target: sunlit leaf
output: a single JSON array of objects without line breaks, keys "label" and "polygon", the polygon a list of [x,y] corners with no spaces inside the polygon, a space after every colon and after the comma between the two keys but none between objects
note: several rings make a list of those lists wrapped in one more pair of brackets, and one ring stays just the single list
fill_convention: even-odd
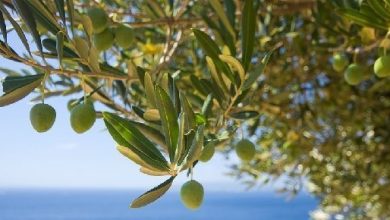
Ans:
[{"label": "sunlit leaf", "polygon": [[41,84],[44,74],[39,74],[41,75],[23,76],[7,76],[4,81],[3,84],[3,89],[4,95],[0,97],[0,107],[2,107],[13,103],[23,98],[33,91],[33,90]]},{"label": "sunlit leaf", "polygon": [[170,178],[161,184],[154,188],[150,190],[143,194],[139,197],[133,201],[130,207],[133,208],[139,208],[147,205],[157,200],[158,199],[168,191],[171,186],[173,181],[175,177],[172,177]]}]

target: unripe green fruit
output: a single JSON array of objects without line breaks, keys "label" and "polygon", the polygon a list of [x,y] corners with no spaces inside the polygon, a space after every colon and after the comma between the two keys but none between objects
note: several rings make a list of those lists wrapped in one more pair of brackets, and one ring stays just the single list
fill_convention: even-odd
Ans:
[{"label": "unripe green fruit", "polygon": [[37,132],[45,132],[49,130],[53,125],[56,117],[56,112],[54,108],[49,105],[40,103],[33,106],[33,107],[30,111],[30,120],[33,127]]},{"label": "unripe green fruit", "polygon": [[134,38],[134,34],[133,29],[129,27],[124,25],[121,25],[115,29],[115,41],[117,45],[125,49],[129,48],[132,44]]},{"label": "unripe green fruit", "polygon": [[109,20],[108,16],[104,10],[100,8],[93,8],[88,10],[88,15],[90,18],[92,23],[93,29],[95,34],[100,33],[104,31],[108,26]]},{"label": "unripe green fruit", "polygon": [[390,56],[382,56],[375,61],[374,66],[374,72],[376,75],[376,76],[381,78],[390,76]]},{"label": "unripe green fruit", "polygon": [[238,142],[235,149],[237,155],[241,160],[248,161],[252,160],[255,154],[255,145],[250,141],[246,139],[242,139],[242,140]]},{"label": "unripe green fruit", "polygon": [[213,156],[215,152],[215,148],[214,143],[211,142],[206,145],[205,145],[199,158],[200,161],[204,162],[208,162]]},{"label": "unripe green fruit", "polygon": [[201,205],[203,201],[204,194],[204,190],[202,185],[198,182],[194,180],[191,180],[187,182],[181,187],[181,193],[180,191],[181,199],[182,201],[185,206],[190,209],[198,209]]},{"label": "unripe green fruit", "polygon": [[339,72],[343,71],[348,64],[349,62],[346,56],[343,54],[338,53],[333,56],[332,66],[335,71]]},{"label": "unripe green fruit", "polygon": [[348,66],[344,73],[344,78],[348,84],[353,85],[358,85],[364,78],[364,68],[361,66],[357,64],[353,63]]},{"label": "unripe green fruit", "polygon": [[102,32],[98,34],[95,34],[93,38],[94,44],[97,50],[102,51],[108,50],[109,49],[113,46],[114,42],[114,35],[110,29],[107,29]]},{"label": "unripe green fruit", "polygon": [[91,128],[95,122],[96,118],[96,113],[94,109],[93,105],[86,103],[88,104],[80,104],[74,107],[71,112],[71,117],[70,119],[73,130],[77,133],[83,133]]}]

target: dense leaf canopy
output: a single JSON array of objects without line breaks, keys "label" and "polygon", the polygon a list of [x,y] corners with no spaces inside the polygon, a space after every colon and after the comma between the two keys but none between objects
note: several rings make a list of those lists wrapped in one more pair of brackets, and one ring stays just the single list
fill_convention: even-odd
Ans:
[{"label": "dense leaf canopy", "polygon": [[[389,46],[390,0],[282,0],[222,0],[199,1],[151,0],[134,1],[126,0],[0,0],[1,56],[33,68],[21,71],[0,68],[6,77],[3,83],[4,94],[0,98],[0,106],[11,104],[23,98],[37,88],[35,101],[56,96],[78,95],[80,99],[70,101],[69,109],[82,103],[89,106],[96,101],[106,106],[96,110],[97,116],[105,121],[109,133],[118,144],[118,151],[139,165],[142,173],[159,176],[168,175],[167,181],[142,195],[133,202],[132,207],[140,207],[154,201],[167,191],[180,171],[196,172],[196,165],[204,147],[214,145],[217,152],[228,154],[243,137],[254,142],[257,150],[253,159],[232,165],[231,175],[240,177],[249,186],[266,183],[280,178],[286,181],[283,191],[298,193],[304,186],[321,200],[321,209],[328,213],[344,215],[351,219],[386,219],[390,217],[390,97],[390,59],[385,55]],[[7,39],[9,32],[15,32],[24,48],[24,53],[17,53]]]}]

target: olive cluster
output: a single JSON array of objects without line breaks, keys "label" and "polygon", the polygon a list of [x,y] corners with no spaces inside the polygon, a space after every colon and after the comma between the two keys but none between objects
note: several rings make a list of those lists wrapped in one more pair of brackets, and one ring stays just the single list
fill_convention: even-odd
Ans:
[{"label": "olive cluster", "polygon": [[104,51],[109,49],[115,44],[124,49],[128,48],[132,45],[134,38],[134,33],[132,28],[126,25],[122,24],[115,26],[111,24],[109,17],[103,9],[95,7],[88,10],[88,15],[91,20],[94,33],[93,40],[95,47],[100,51]]},{"label": "olive cluster", "polygon": [[[333,69],[338,72],[342,72],[344,69],[344,78],[347,83],[351,85],[358,85],[364,80],[365,76],[365,67],[360,64],[356,63],[349,64],[349,61],[345,54],[338,53],[333,56],[333,60],[332,65]],[[390,58],[389,54],[384,56],[381,56],[375,61],[374,66],[374,72],[377,77],[382,78],[390,76]]]}]

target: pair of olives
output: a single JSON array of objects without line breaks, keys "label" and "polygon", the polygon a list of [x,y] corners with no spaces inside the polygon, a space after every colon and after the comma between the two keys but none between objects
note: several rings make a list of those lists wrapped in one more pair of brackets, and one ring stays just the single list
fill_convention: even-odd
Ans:
[{"label": "pair of olives", "polygon": [[364,80],[364,67],[356,63],[349,64],[349,60],[348,59],[345,55],[341,53],[338,53],[333,56],[333,60],[332,65],[333,69],[338,72],[342,72],[344,69],[344,78],[347,83],[351,85],[357,85],[362,81]]},{"label": "pair of olives", "polygon": [[[356,63],[349,64],[348,58],[345,55],[341,54],[335,54],[333,57],[333,61],[332,65],[333,69],[339,72],[343,71],[345,69],[344,74],[344,78],[347,83],[351,85],[357,85],[363,81],[364,79],[364,75],[365,69],[363,66]],[[382,56],[377,59],[374,64],[374,72],[377,77],[382,78],[390,76],[390,56],[386,55],[387,56]]]},{"label": "pair of olives", "polygon": [[[84,133],[92,127],[95,122],[96,118],[96,113],[94,109],[93,104],[88,102],[81,104],[79,104],[71,109],[71,116],[70,118],[71,126],[76,133]],[[54,108],[47,104],[41,103],[33,106],[33,107],[30,111],[30,121],[33,127],[36,131],[40,133],[48,131],[53,125],[56,118],[56,112]]]},{"label": "pair of olives", "polygon": [[131,46],[134,38],[134,34],[133,29],[126,25],[120,25],[114,28],[109,27],[109,17],[103,9],[95,7],[88,10],[88,15],[92,21],[92,25],[94,32],[93,40],[95,46],[99,51],[103,51],[107,50],[112,47],[114,43],[115,43],[122,48],[126,49]]}]

